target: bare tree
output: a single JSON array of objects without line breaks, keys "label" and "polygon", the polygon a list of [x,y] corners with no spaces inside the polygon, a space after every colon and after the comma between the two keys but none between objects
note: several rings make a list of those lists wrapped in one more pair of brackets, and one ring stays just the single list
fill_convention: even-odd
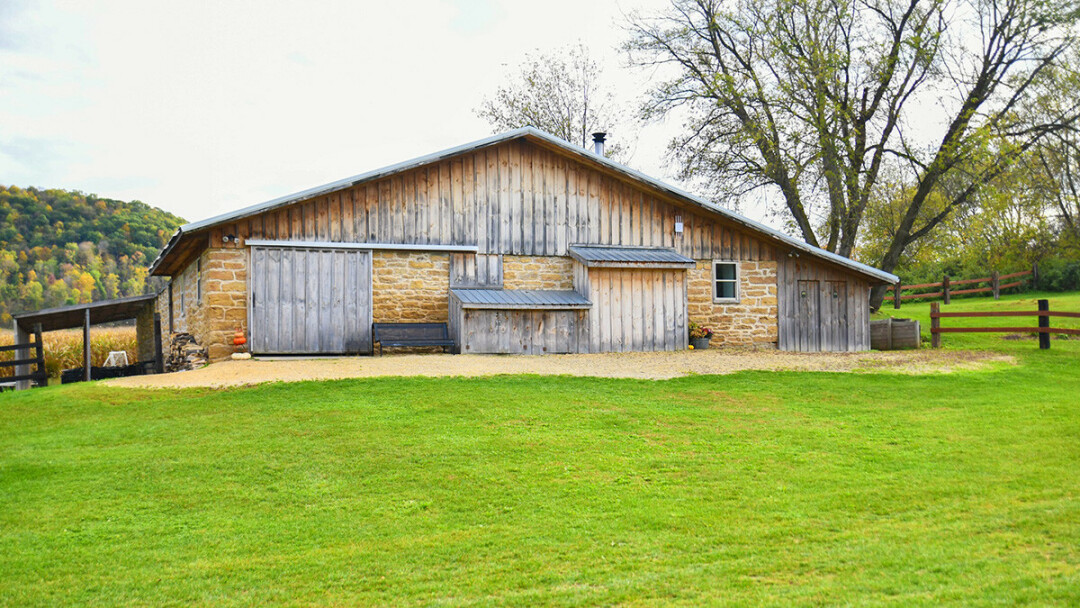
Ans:
[{"label": "bare tree", "polygon": [[[584,45],[578,44],[550,54],[528,55],[518,74],[508,84],[499,87],[493,98],[486,98],[476,112],[478,116],[486,120],[498,132],[528,126],[533,126],[572,143],[589,148],[592,133],[611,129],[620,122],[621,112],[611,93],[603,90],[601,84],[601,70]],[[608,155],[618,154],[622,148],[617,145],[608,147]]]},{"label": "bare tree", "polygon": [[[763,187],[778,192],[791,219],[807,242],[850,257],[854,254],[862,221],[884,171],[900,178],[910,192],[889,245],[876,263],[885,270],[894,270],[905,248],[922,238],[1043,137],[1073,126],[1080,111],[1075,95],[1062,95],[1047,78],[1073,43],[1076,5],[1056,0],[673,0],[671,9],[661,15],[631,18],[630,61],[672,75],[655,88],[644,112],[647,118],[678,110],[687,117],[685,133],[671,144],[685,178],[702,178],[721,195],[733,196]],[[924,207],[933,194],[947,198],[932,215]],[[1069,103],[1039,103],[1043,96],[1055,94]],[[884,291],[874,292],[875,307]]]}]

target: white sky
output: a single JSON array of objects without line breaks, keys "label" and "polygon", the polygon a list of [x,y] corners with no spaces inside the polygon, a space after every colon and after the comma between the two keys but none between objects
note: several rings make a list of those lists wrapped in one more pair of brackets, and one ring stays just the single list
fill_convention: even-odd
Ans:
[{"label": "white sky", "polygon": [[[484,0],[425,0],[402,2],[314,2],[221,0],[181,2],[111,0],[44,2],[0,0],[0,184],[74,189],[122,200],[140,199],[193,221],[484,137],[492,130],[472,111],[506,79],[530,51],[549,51],[582,40],[605,68],[604,78],[620,97],[635,101],[649,75],[626,68],[617,47],[625,38],[623,13],[661,8],[665,0],[546,0],[539,2]],[[662,156],[673,126],[660,124],[639,131],[631,166],[672,182]]]}]

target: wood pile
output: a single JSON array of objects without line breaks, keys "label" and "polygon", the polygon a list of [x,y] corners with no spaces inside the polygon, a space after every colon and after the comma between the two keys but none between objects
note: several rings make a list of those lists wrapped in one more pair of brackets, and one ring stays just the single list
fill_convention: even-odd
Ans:
[{"label": "wood pile", "polygon": [[165,372],[192,370],[200,367],[208,363],[208,355],[206,349],[200,346],[193,335],[186,333],[172,333],[170,341],[170,348],[165,364]]}]

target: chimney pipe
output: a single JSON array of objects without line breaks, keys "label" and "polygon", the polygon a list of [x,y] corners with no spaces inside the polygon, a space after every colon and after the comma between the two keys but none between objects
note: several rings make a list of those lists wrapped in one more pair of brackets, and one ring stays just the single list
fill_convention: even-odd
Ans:
[{"label": "chimney pipe", "polygon": [[593,138],[594,148],[594,153],[600,156],[604,156],[605,146],[606,132],[597,132],[592,134]]}]

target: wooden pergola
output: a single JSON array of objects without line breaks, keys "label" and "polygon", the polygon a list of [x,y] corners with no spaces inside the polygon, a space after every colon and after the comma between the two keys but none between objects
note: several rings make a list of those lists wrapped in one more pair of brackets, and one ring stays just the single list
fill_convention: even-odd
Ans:
[{"label": "wooden pergola", "polygon": [[[91,352],[90,329],[91,325],[134,319],[144,315],[152,315],[153,325],[152,332],[155,372],[160,373],[163,367],[161,340],[161,327],[159,315],[153,312],[155,293],[137,296],[47,309],[14,315],[15,344],[27,343],[29,336],[36,332],[43,332],[83,327],[83,357],[84,379],[91,380]],[[16,367],[16,376],[29,372],[29,365]],[[22,381],[17,388],[28,388],[29,381]],[[23,360],[29,356],[26,352],[16,355]],[[139,336],[140,344],[151,336]]]}]

